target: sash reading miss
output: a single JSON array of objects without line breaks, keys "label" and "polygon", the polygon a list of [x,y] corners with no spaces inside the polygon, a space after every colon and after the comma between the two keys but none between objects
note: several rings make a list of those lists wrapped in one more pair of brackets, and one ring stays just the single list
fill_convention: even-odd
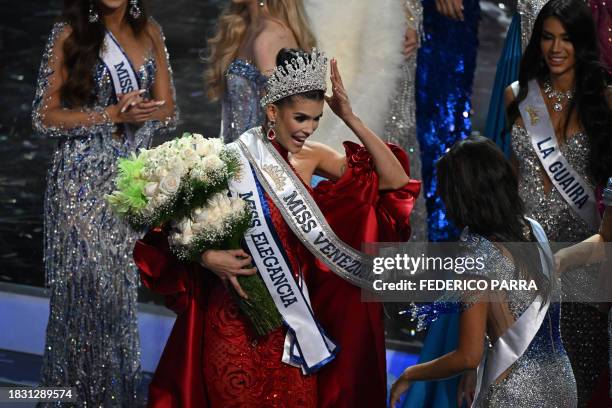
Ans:
[{"label": "sash reading miss", "polygon": [[[317,235],[312,242],[315,247],[330,260],[333,264],[347,272],[355,275],[359,274],[362,265],[360,261],[353,258],[339,248],[325,236],[324,231],[319,231]],[[318,227],[318,225],[313,215],[301,199],[296,199],[298,192],[294,190],[293,192],[283,197],[283,201],[287,204],[287,208],[292,214],[302,230],[307,233]]]}]

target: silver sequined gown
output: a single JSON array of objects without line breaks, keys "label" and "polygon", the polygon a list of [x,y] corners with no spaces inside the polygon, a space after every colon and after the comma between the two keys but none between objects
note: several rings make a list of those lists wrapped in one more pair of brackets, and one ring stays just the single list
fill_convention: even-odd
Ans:
[{"label": "silver sequined gown", "polygon": [[[128,156],[139,149],[149,147],[154,135],[172,129],[177,113],[163,121],[148,121],[129,138],[120,133],[113,136],[113,125],[87,123],[71,128],[46,124],[44,115],[48,89],[52,86],[55,44],[65,25],[59,23],[54,26],[43,55],[33,107],[33,124],[35,131],[58,140],[48,173],[44,207],[44,258],[47,281],[50,288],[50,309],[42,371],[42,386],[76,386],[77,406],[139,406],[144,400],[136,396],[140,380],[140,353],[137,326],[137,292],[139,277],[132,259],[133,245],[139,235],[133,232],[113,213],[103,197],[113,191],[117,159]],[[91,103],[83,110],[93,110],[116,103],[112,83],[105,65],[99,60],[94,69],[95,86]],[[156,74],[155,58],[149,55],[137,73],[142,89],[148,89],[144,97],[149,97]]]},{"label": "silver sequined gown", "polygon": [[233,61],[226,70],[225,77],[225,91],[222,98],[222,116],[221,135],[225,143],[231,143],[247,130],[255,126],[263,124],[264,116],[264,112],[260,105],[260,99],[264,96],[267,79],[253,64],[242,59],[238,58]]},{"label": "silver sequined gown", "polygon": [[[542,226],[551,242],[569,243],[582,241],[598,232],[591,227],[576,214],[554,187],[546,194],[542,180],[543,174],[539,160],[533,148],[528,134],[524,128],[515,125],[512,130],[512,146],[513,152],[518,161],[520,178],[519,185],[519,192],[526,205],[527,215],[538,221]],[[578,386],[579,406],[585,406],[596,384],[598,376],[605,367],[608,359],[607,318],[590,305],[579,303],[566,303],[563,306],[561,329],[566,349],[570,358]],[[587,134],[578,134],[569,138],[567,142],[560,145],[561,152],[571,166],[593,187],[587,171],[589,146]],[[568,276],[587,276],[587,272],[567,271]],[[576,286],[575,280],[571,285]]]},{"label": "silver sequined gown", "polygon": [[[562,342],[560,332],[560,313],[559,292],[551,294],[551,303],[541,326],[526,350],[497,381],[479,393],[473,407],[479,408],[575,408],[577,403],[576,385],[571,366]],[[476,234],[467,234],[466,241],[469,242],[471,256],[483,258],[486,266],[484,278],[502,280],[527,279],[518,273],[513,263],[498,250],[490,241]],[[511,319],[515,321],[524,313],[534,300],[536,293],[524,291],[506,291],[505,294]],[[491,307],[497,303],[490,303]]]}]

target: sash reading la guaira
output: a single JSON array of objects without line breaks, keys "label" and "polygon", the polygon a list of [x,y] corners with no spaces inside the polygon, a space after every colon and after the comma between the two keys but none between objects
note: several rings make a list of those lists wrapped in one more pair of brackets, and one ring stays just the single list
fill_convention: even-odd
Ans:
[{"label": "sash reading la guaira", "polygon": [[538,84],[535,79],[528,83],[529,88],[527,97],[520,103],[519,108],[524,123],[534,149],[542,165],[553,184],[565,200],[580,217],[593,228],[598,228],[600,221],[594,191],[567,161],[561,152],[555,134],[554,129]]}]

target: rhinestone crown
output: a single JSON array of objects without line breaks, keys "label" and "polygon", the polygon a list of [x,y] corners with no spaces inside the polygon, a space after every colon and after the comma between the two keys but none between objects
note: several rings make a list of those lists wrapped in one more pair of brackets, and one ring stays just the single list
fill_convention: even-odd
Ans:
[{"label": "rhinestone crown", "polygon": [[267,85],[267,94],[262,98],[260,103],[262,107],[289,96],[314,90],[326,91],[326,84],[327,58],[323,52],[314,49],[307,59],[301,56],[286,62],[284,67],[278,65],[268,80]]}]

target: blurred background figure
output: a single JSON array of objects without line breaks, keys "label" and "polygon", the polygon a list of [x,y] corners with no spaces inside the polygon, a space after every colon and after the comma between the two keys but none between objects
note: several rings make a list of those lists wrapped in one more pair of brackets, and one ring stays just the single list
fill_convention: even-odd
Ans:
[{"label": "blurred background figure", "polygon": [[263,111],[259,102],[264,93],[267,76],[274,70],[276,57],[281,48],[297,48],[309,51],[316,45],[315,39],[310,30],[301,0],[231,0],[219,17],[217,30],[214,36],[208,40],[207,68],[205,74],[207,94],[211,100],[222,99],[221,135],[226,143],[234,141],[245,131],[263,122]]}]

